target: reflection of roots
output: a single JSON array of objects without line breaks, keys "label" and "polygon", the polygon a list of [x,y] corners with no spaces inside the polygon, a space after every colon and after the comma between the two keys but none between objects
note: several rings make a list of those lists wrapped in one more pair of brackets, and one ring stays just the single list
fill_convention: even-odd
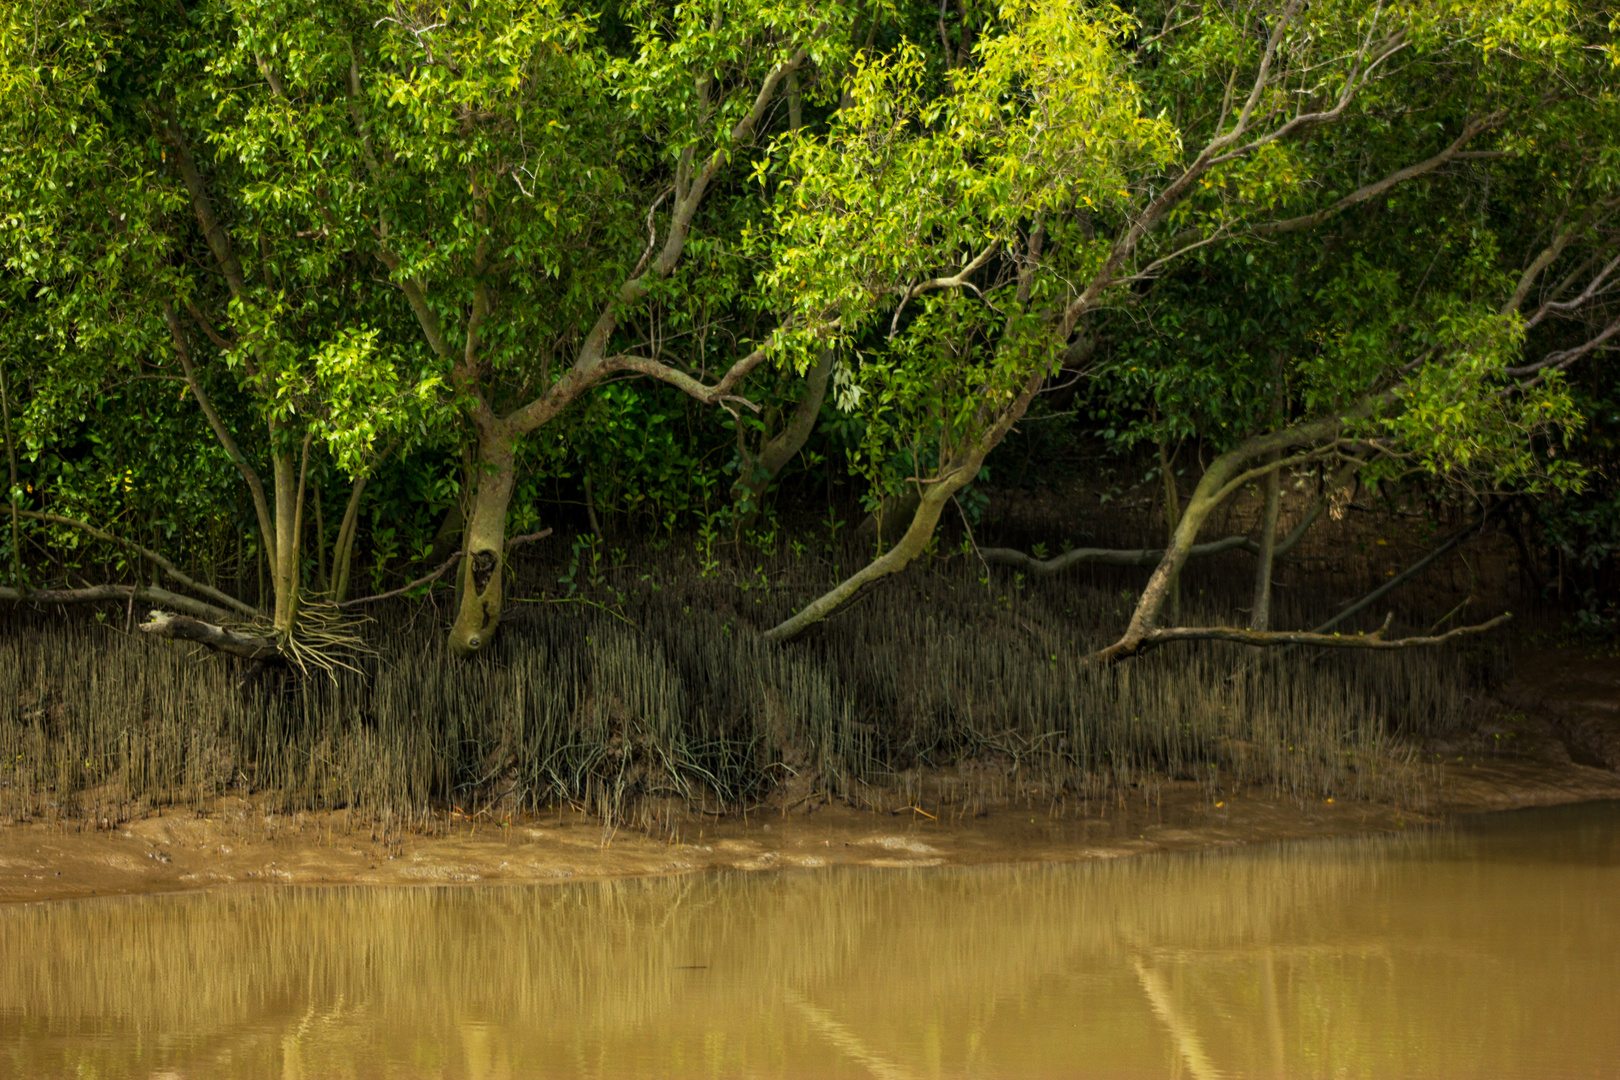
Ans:
[{"label": "reflection of roots", "polygon": [[1190,1024],[1181,1017],[1167,986],[1158,972],[1147,967],[1139,957],[1133,957],[1132,961],[1138,977],[1155,1013],[1170,1032],[1182,1057],[1195,1080],[1219,1080],[1221,1074],[1211,1064],[1200,1040]]},{"label": "reflection of roots", "polygon": [[882,1080],[909,1080],[910,1074],[884,1057],[868,1049],[860,1037],[821,1008],[806,1000],[792,990],[784,992],[784,999],[801,1013],[810,1026],[822,1034],[831,1043],[850,1058],[866,1066],[871,1073]]}]

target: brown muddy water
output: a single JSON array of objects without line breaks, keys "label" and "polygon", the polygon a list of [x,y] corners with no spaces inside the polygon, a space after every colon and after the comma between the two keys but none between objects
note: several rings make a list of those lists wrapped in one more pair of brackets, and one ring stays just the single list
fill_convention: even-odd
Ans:
[{"label": "brown muddy water", "polygon": [[13,1077],[272,1078],[945,1077],[1524,1077],[1620,1076],[1620,801],[1493,814],[1390,836],[1259,845],[1234,851],[1153,855],[1076,864],[718,873],[549,886],[253,888],[0,906],[0,1075]]}]

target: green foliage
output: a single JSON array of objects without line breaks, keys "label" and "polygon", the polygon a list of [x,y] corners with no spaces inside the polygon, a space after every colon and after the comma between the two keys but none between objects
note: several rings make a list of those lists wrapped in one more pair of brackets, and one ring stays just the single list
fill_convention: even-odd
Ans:
[{"label": "green foliage", "polygon": [[[529,532],[590,502],[612,532],[708,528],[709,562],[736,469],[800,396],[801,377],[829,347],[838,354],[809,467],[865,480],[873,499],[924,483],[1024,414],[1031,386],[1069,384],[1074,418],[1041,409],[1045,454],[1189,443],[1211,450],[1376,399],[1385,403],[1339,450],[1378,458],[1368,475],[1570,496],[1600,476],[1582,459],[1596,394],[1579,366],[1603,363],[1605,344],[1558,365],[1539,361],[1585,347],[1615,317],[1600,270],[1613,257],[1620,132],[1611,14],[1562,0],[1382,4],[1359,0],[1249,10],[1026,0],[960,6],[943,24],[931,5],[780,4],[677,5],[640,0],[600,11],[560,0],[470,0],[379,9],[347,0],[205,0],[183,7],[118,0],[26,0],[0,15],[0,359],[15,376],[22,505],[122,526],[202,564],[260,551],[250,498],[197,400],[202,395],[268,488],[297,481],[285,466],[309,435],[325,544],[336,537],[348,481],[368,478],[360,533],[377,584],[427,558],[446,512],[472,504],[489,433],[533,407],[545,423],[512,426],[517,477],[506,532]],[[772,355],[719,410],[690,393],[765,342]],[[577,365],[589,355],[632,357],[667,382],[594,375]],[[30,525],[31,542],[67,559],[83,539]],[[798,98],[763,93],[769,73],[792,61]],[[1555,241],[1563,244],[1523,294],[1520,275]],[[1425,168],[1475,124],[1462,156]],[[983,494],[957,496],[971,518]],[[997,460],[998,483],[1023,475]]]}]

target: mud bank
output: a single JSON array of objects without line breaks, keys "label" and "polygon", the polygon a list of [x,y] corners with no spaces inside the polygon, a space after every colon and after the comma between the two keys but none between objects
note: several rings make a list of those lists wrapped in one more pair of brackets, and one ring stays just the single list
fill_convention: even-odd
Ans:
[{"label": "mud bank", "polygon": [[246,800],[223,800],[211,812],[169,811],[101,830],[84,823],[0,827],[0,903],[243,885],[521,883],[687,873],[721,869],[753,870],[837,866],[923,866],[1025,861],[1064,862],[1272,841],[1398,830],[1457,814],[1620,797],[1620,775],[1608,756],[1620,743],[1620,664],[1608,653],[1560,651],[1525,657],[1516,677],[1466,738],[1424,748],[1437,777],[1438,798],[1423,811],[1376,803],[1326,800],[1305,802],[1258,792],[1224,794],[1193,782],[1166,782],[1132,797],[1086,802],[1008,802],[975,811],[952,805],[871,809],[810,797],[792,806],[723,817],[684,812],[664,820],[660,835],[611,827],[572,808],[507,822],[451,814],[430,834],[417,831],[386,832],[338,813],[272,815]]},{"label": "mud bank", "polygon": [[454,818],[443,836],[408,834],[388,842],[364,827],[350,829],[341,813],[269,816],[242,802],[207,815],[167,812],[108,831],[75,831],[58,826],[28,825],[0,829],[0,901],[10,902],[260,884],[340,884],[401,885],[485,882],[530,883],[732,869],[754,870],[840,866],[928,866],[1020,861],[1062,862],[1282,840],[1398,830],[1456,813],[1620,797],[1620,774],[1586,766],[1503,759],[1466,759],[1444,764],[1448,801],[1428,814],[1379,804],[1340,801],[1307,803],[1240,795],[1211,801],[1201,784],[1165,784],[1152,806],[1128,802],[1053,809],[1012,804],[960,821],[918,810],[879,812],[832,804],[718,820],[687,816],[665,840],[626,830],[606,831],[600,821],[572,810],[505,824]]}]

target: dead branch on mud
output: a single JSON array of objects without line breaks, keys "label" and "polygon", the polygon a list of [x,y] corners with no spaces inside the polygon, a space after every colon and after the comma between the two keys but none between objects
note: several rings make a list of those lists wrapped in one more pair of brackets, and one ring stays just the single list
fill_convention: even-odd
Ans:
[{"label": "dead branch on mud", "polygon": [[201,644],[217,651],[252,660],[262,660],[280,657],[283,653],[280,645],[272,638],[246,634],[192,617],[154,610],[147,621],[137,626],[141,632],[168,639],[189,641]]},{"label": "dead branch on mud", "polygon": [[1392,617],[1380,629],[1367,633],[1347,635],[1337,633],[1260,631],[1230,627],[1174,627],[1151,631],[1126,651],[1105,650],[1094,657],[1096,661],[1111,663],[1141,654],[1154,648],[1175,642],[1204,640],[1225,641],[1256,647],[1305,645],[1322,647],[1385,650],[1433,647],[1456,638],[1488,632],[1511,621],[1511,613],[1504,613],[1484,623],[1456,628],[1441,635],[1386,638]]}]

